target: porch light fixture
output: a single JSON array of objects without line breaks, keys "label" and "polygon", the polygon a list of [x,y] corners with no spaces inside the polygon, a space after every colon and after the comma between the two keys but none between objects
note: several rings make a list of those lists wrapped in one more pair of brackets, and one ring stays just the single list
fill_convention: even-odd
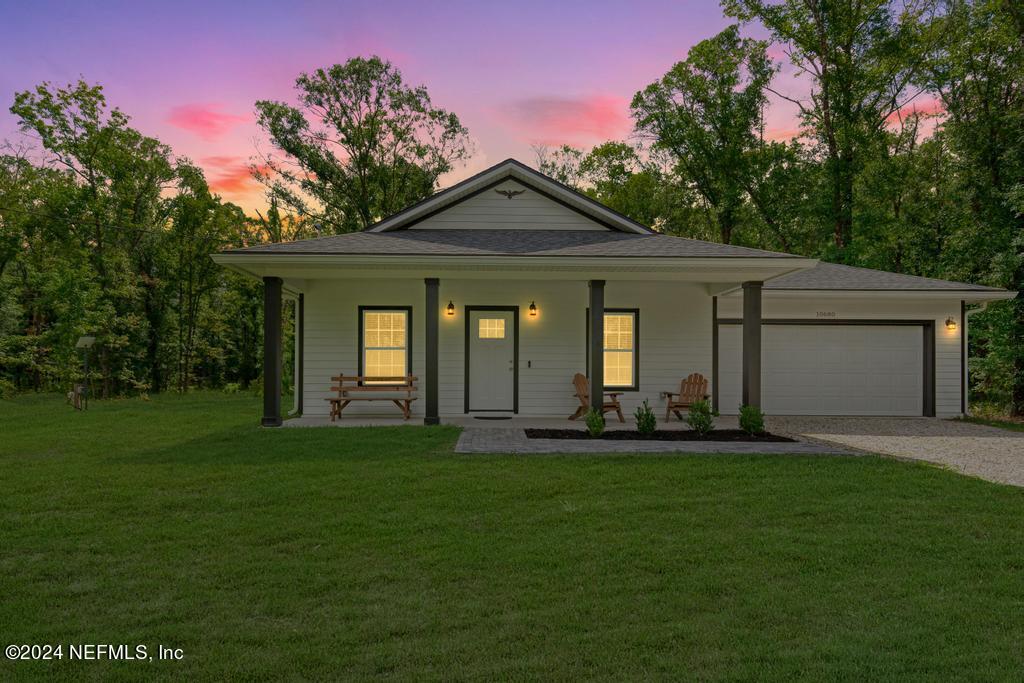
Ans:
[{"label": "porch light fixture", "polygon": [[957,324],[956,320],[952,317],[948,317],[945,321],[945,325],[947,330],[954,331],[957,329]]},{"label": "porch light fixture", "polygon": [[534,317],[538,316],[537,315],[537,307],[533,300],[529,306],[529,316]]},{"label": "porch light fixture", "polygon": [[446,311],[448,316],[454,316],[455,314],[455,307],[453,301],[450,300],[448,306],[447,304]]}]

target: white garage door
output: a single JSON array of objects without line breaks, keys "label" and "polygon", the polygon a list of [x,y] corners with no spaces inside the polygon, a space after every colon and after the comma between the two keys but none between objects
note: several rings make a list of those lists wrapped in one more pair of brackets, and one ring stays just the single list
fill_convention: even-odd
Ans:
[{"label": "white garage door", "polygon": [[[767,415],[884,415],[919,416],[923,414],[923,355],[922,328],[917,326],[789,325],[762,325],[762,407]],[[737,324],[724,324],[719,327],[719,404],[722,414],[736,414],[741,400],[742,326]]]}]

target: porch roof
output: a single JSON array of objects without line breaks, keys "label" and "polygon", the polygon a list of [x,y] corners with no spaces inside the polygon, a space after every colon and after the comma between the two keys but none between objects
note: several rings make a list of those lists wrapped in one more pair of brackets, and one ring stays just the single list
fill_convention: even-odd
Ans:
[{"label": "porch roof", "polygon": [[285,254],[411,256],[619,257],[685,258],[741,258],[804,259],[795,255],[652,233],[642,234],[605,231],[535,230],[468,230],[411,230],[387,232],[359,232],[284,243],[268,244],[229,250],[221,253],[234,254]]},{"label": "porch roof", "polygon": [[832,290],[855,291],[950,291],[989,292],[1013,294],[1004,289],[968,283],[944,280],[823,262],[819,262],[816,267],[788,274],[765,283],[765,288],[772,290]]}]

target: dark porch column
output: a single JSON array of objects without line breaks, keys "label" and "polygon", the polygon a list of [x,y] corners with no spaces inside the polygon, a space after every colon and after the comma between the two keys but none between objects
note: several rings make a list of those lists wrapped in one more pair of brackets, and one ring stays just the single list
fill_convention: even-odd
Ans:
[{"label": "dark porch column", "polygon": [[282,356],[282,279],[277,277],[264,277],[264,348],[263,365],[264,375],[263,398],[264,407],[261,425],[269,427],[276,427],[282,425],[281,408]]},{"label": "dark porch column", "polygon": [[295,390],[297,394],[297,413],[301,415],[304,409],[304,344],[305,340],[304,325],[304,294],[300,293],[297,300],[296,307],[296,329],[295,352],[297,360],[297,366],[295,382]]},{"label": "dark porch column", "polygon": [[605,280],[591,280],[589,283],[590,339],[588,376],[590,384],[590,398],[591,406],[600,407],[603,401],[604,378],[603,371],[603,357],[604,341],[603,337],[604,299]]},{"label": "dark porch column", "polygon": [[438,391],[439,363],[438,359],[439,351],[439,278],[426,278],[425,314],[426,328],[425,359],[425,410],[424,425],[439,425],[439,408]]},{"label": "dark porch column", "polygon": [[761,406],[761,328],[762,306],[762,282],[744,282],[742,286],[743,294],[742,347],[742,405]]}]

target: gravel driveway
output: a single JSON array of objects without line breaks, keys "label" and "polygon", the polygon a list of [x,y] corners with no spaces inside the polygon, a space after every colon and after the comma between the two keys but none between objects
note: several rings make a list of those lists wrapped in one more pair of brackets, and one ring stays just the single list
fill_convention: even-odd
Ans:
[{"label": "gravel driveway", "polygon": [[931,418],[771,417],[766,419],[769,430],[776,433],[789,434],[876,453],[937,463],[959,472],[996,482],[1024,486],[1024,433],[958,421]]}]

